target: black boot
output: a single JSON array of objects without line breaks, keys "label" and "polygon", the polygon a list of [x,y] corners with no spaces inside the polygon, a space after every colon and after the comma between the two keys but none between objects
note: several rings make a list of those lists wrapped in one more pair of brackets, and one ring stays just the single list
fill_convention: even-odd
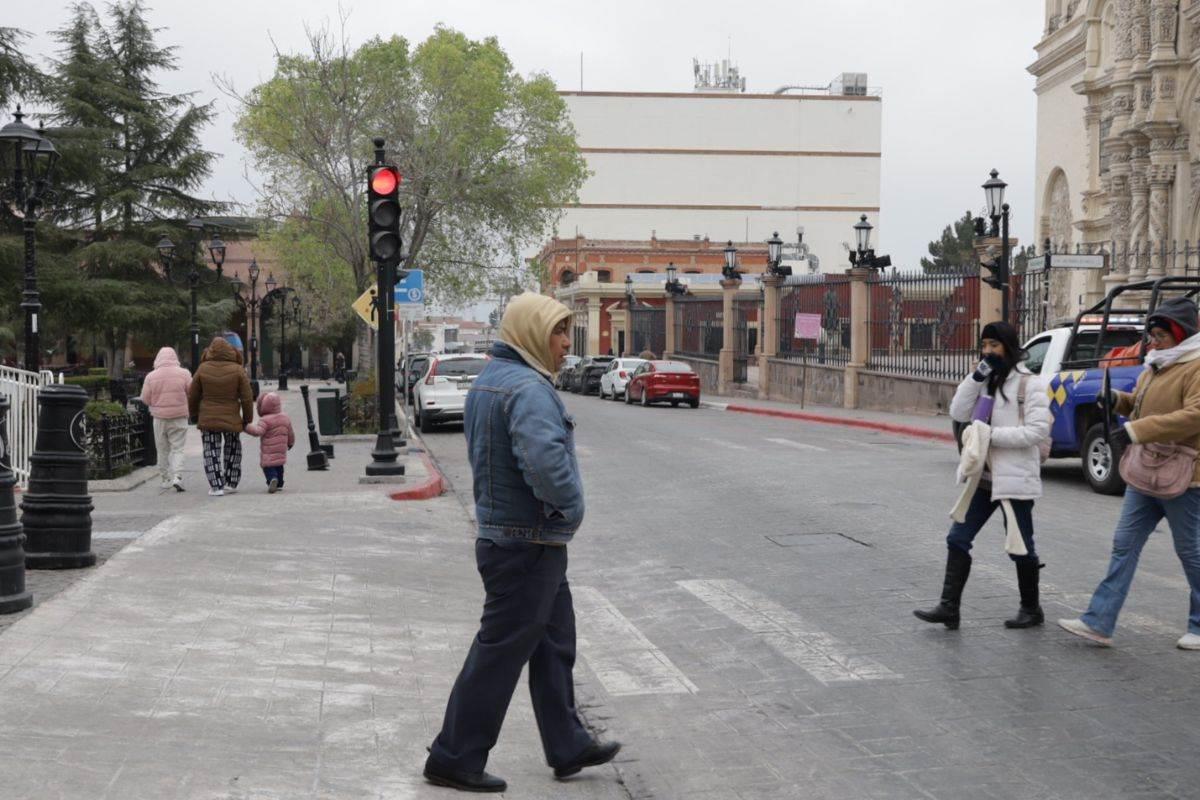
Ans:
[{"label": "black boot", "polygon": [[914,615],[924,621],[932,623],[941,623],[951,630],[959,629],[960,621],[960,600],[970,571],[972,560],[969,554],[956,547],[948,547],[947,561],[941,600],[937,606],[928,610],[914,610]]},{"label": "black boot", "polygon": [[1044,624],[1044,614],[1039,604],[1039,572],[1043,565],[1031,560],[1015,561],[1016,566],[1020,599],[1020,608],[1016,617],[1005,621],[1005,628],[1019,629],[1037,626]]}]

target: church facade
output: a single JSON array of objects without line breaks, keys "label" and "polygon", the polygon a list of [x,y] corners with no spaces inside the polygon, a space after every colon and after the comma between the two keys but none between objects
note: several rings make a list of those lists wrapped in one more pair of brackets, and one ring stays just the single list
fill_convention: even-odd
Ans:
[{"label": "church facade", "polygon": [[1107,283],[1148,276],[1200,271],[1195,245],[1200,233],[1200,0],[1045,0],[1045,34],[1036,47],[1038,58],[1028,69],[1037,79],[1038,111],[1034,229],[1039,247],[1048,238],[1055,248],[1109,252],[1107,275],[1094,273],[1072,276],[1068,294],[1081,300],[1097,300]]}]

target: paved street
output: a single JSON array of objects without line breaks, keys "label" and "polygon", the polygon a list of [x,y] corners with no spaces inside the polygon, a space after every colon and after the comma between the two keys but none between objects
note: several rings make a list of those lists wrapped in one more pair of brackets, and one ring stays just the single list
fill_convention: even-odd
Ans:
[{"label": "paved street", "polygon": [[[1186,626],[1187,588],[1166,534],[1151,538],[1113,650],[1096,649],[1051,625],[1030,631],[1006,631],[1001,622],[1017,608],[1015,580],[997,520],[981,535],[958,633],[918,622],[910,609],[934,603],[940,589],[955,459],[952,446],[889,435],[702,409],[640,408],[564,394],[574,416],[588,499],[588,519],[572,547],[572,572],[581,640],[578,678],[597,705],[588,715],[627,743],[618,766],[633,798],[1132,798],[1200,797],[1196,695],[1197,655],[1173,647]],[[1047,496],[1036,509],[1047,618],[1078,612],[1103,573],[1120,500],[1091,494],[1073,461],[1047,465]],[[471,486],[460,425],[427,435],[427,443],[467,508]]]}]

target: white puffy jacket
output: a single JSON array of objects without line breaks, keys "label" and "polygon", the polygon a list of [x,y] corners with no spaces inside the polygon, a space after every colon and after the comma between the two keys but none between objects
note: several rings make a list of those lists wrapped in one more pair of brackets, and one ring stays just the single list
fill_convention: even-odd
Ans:
[{"label": "white puffy jacket", "polygon": [[[1002,392],[997,392],[992,414],[989,463],[992,480],[992,496],[994,500],[1032,500],[1042,497],[1041,466],[1039,443],[1049,436],[1053,420],[1045,380],[1033,375],[1020,364],[1007,378]],[[987,382],[977,382],[969,374],[958,387],[950,406],[950,415],[956,422],[969,423],[980,395],[986,391]],[[1020,424],[1019,394],[1022,375],[1027,377],[1024,424]]]}]

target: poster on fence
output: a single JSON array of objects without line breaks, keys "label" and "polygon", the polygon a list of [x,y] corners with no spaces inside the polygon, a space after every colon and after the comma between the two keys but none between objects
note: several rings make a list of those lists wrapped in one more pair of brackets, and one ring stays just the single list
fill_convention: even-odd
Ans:
[{"label": "poster on fence", "polygon": [[800,340],[817,340],[820,338],[821,326],[821,314],[798,313],[795,316],[794,334],[792,338]]}]

